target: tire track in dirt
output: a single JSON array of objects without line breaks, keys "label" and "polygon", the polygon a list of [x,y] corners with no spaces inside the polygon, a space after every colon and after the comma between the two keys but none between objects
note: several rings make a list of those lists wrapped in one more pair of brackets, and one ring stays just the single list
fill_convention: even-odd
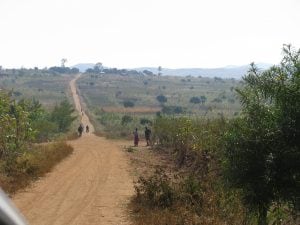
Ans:
[{"label": "tire track in dirt", "polygon": [[[30,187],[23,191],[16,194],[13,199],[16,205],[28,220],[29,224],[34,225],[83,225],[87,224],[92,225],[112,225],[130,224],[126,205],[133,193],[133,188],[132,179],[129,175],[129,165],[125,154],[122,150],[122,146],[127,145],[119,141],[115,141],[107,140],[102,137],[98,137],[93,134],[94,128],[86,114],[84,112],[81,120],[84,125],[89,125],[90,129],[90,133],[84,133],[82,137],[76,140],[67,142],[74,147],[74,153],[58,165],[48,174],[36,182]],[[76,108],[81,114],[81,106],[76,89],[76,80],[81,76],[79,75],[69,83]]]}]

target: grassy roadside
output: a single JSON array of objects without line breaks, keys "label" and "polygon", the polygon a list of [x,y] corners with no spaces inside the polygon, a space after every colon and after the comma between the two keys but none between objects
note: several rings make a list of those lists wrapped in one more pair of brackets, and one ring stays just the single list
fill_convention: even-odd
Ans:
[{"label": "grassy roadside", "polygon": [[26,187],[33,181],[43,176],[51,170],[57,164],[68,156],[73,152],[73,148],[69,145],[64,142],[58,142],[54,143],[33,145],[32,148],[21,155],[15,160],[15,163],[8,168],[5,165],[3,161],[0,161],[0,185],[3,190],[8,193],[11,194],[15,193],[18,190]]},{"label": "grassy roadside", "polygon": [[245,224],[245,211],[237,197],[231,198],[231,202],[224,196],[229,194],[233,196],[238,193],[228,193],[218,189],[214,180],[217,177],[213,174],[199,181],[192,175],[189,167],[183,167],[179,168],[174,160],[174,156],[169,154],[168,150],[157,149],[153,149],[145,147],[132,148],[128,147],[125,151],[130,160],[133,169],[131,171],[135,181],[135,195],[132,199],[129,208],[130,213],[134,225],[144,225],[148,224],[163,225],[168,224],[177,225],[212,224],[210,225],[223,224]]}]

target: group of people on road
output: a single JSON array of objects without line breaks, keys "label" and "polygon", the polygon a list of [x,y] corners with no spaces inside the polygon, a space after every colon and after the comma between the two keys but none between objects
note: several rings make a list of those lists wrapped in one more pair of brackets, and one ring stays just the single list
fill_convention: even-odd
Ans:
[{"label": "group of people on road", "polygon": [[[147,127],[145,127],[145,132],[146,146],[150,146],[151,142],[150,144],[151,130]],[[137,127],[133,133],[134,137],[134,146],[137,147],[139,142],[139,137],[138,130]]]},{"label": "group of people on road", "polygon": [[[150,140],[151,138],[151,129],[150,129],[147,127],[145,127],[145,131],[144,131],[146,143],[146,146],[150,146],[151,142]],[[89,133],[89,126],[87,125],[86,124],[85,128],[83,124],[80,124],[77,130],[78,131],[78,135],[81,137],[83,132],[84,132],[84,128],[86,133]],[[139,135],[137,127],[133,133],[134,137],[134,146],[137,147],[139,143]]]},{"label": "group of people on road", "polygon": [[[78,135],[81,136],[82,136],[82,134],[84,131],[84,125],[82,124],[80,124],[77,130],[78,130]],[[85,132],[88,133],[89,133],[89,127],[87,124],[85,127]]]}]

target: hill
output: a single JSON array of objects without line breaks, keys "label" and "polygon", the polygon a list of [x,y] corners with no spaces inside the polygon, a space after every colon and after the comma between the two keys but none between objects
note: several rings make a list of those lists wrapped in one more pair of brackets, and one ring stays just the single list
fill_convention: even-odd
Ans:
[{"label": "hill", "polygon": [[[242,76],[246,74],[249,68],[249,65],[243,65],[241,66],[229,66],[217,68],[181,68],[175,69],[163,68],[162,73],[163,75],[178,76],[197,76],[208,77],[233,78],[240,79]],[[87,68],[93,68],[95,64],[89,63],[81,63],[73,66],[73,67],[78,68],[81,72],[85,72]],[[155,67],[141,67],[137,68],[132,69],[141,72],[145,70],[146,70],[150,71],[157,75],[158,71],[159,70]],[[262,70],[268,69],[268,68],[272,66],[271,64],[261,63],[256,65]]]}]

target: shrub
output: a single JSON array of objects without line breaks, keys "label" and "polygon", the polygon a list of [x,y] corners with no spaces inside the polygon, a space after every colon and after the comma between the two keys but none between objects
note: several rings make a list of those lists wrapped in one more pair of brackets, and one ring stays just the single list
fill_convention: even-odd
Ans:
[{"label": "shrub", "polygon": [[140,120],[140,124],[143,125],[152,125],[152,121],[146,118],[141,118]]},{"label": "shrub", "polygon": [[163,95],[159,95],[156,97],[157,101],[158,101],[162,104],[166,102],[167,102],[167,98]]},{"label": "shrub", "polygon": [[190,99],[190,103],[199,104],[201,101],[202,100],[198,97],[193,97],[191,98]]},{"label": "shrub", "polygon": [[122,118],[121,124],[124,125],[129,123],[133,121],[133,118],[132,117],[128,115],[124,115]]},{"label": "shrub", "polygon": [[151,176],[147,178],[143,177],[140,177],[135,185],[136,196],[138,201],[148,205],[148,206],[153,207],[159,207],[164,208],[169,207],[174,204],[175,195],[174,190],[171,186],[171,181],[170,179],[165,173],[162,169],[156,169],[155,173]]},{"label": "shrub", "polygon": [[124,101],[123,104],[125,108],[132,107],[134,107],[134,103],[131,101]]},{"label": "shrub", "polygon": [[162,111],[162,113],[167,114],[181,114],[185,112],[185,109],[183,107],[179,106],[163,106]]}]

